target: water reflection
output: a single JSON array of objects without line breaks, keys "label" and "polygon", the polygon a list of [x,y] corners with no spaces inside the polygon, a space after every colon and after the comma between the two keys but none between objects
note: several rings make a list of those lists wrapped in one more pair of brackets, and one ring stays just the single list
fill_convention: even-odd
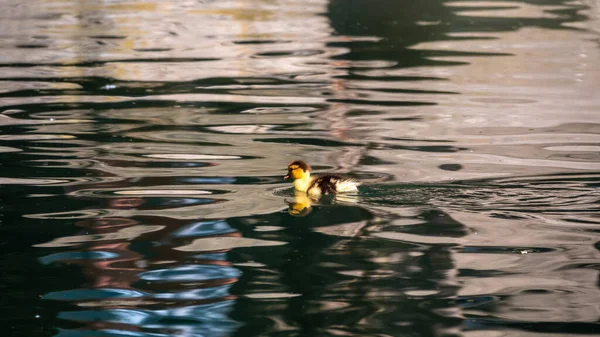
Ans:
[{"label": "water reflection", "polygon": [[[597,330],[599,167],[598,88],[600,69],[597,41],[600,20],[596,3],[553,0],[543,2],[423,1],[416,3],[353,0],[176,2],[141,0],[121,2],[49,1],[3,1],[0,44],[0,161],[2,190],[0,216],[2,263],[5,285],[0,302],[14,334],[53,336],[270,336],[530,335],[589,334]],[[280,176],[290,158],[311,159],[317,172],[337,171],[364,181],[359,195],[315,198],[293,192]]]},{"label": "water reflection", "polygon": [[295,191],[295,193],[293,201],[284,200],[288,206],[288,214],[295,216],[306,216],[311,212],[313,203],[315,198],[307,195],[306,193]]}]

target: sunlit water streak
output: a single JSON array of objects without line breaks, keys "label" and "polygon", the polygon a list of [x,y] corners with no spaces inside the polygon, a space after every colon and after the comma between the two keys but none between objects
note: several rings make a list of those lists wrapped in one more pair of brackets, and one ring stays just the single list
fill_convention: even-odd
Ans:
[{"label": "sunlit water streak", "polygon": [[[339,336],[521,336],[588,335],[598,332],[600,191],[600,97],[599,7],[594,1],[498,2],[479,1],[441,2],[353,1],[321,0],[178,2],[140,0],[118,1],[4,1],[0,6],[0,158],[0,217],[3,287],[0,303],[5,321],[1,331],[12,336]],[[336,171],[364,181],[357,195],[316,198],[295,194],[283,179],[286,164],[295,158],[309,161],[316,172]]]}]

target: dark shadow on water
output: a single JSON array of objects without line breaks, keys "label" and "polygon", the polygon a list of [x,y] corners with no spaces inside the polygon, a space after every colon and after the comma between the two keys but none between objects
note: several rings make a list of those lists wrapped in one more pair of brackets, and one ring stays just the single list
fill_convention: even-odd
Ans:
[{"label": "dark shadow on water", "polygon": [[[279,231],[273,232],[269,238],[287,242],[286,245],[262,250],[254,249],[238,249],[230,254],[233,260],[254,261],[262,267],[244,269],[244,275],[233,289],[243,291],[247,294],[259,294],[265,291],[265,285],[276,285],[279,290],[270,296],[241,298],[231,316],[246,320],[247,324],[238,331],[238,335],[268,335],[281,334],[282,325],[288,326],[299,336],[332,335],[343,332],[350,334],[398,333],[405,329],[386,322],[393,317],[402,317],[403,321],[414,322],[405,330],[417,329],[425,335],[436,335],[459,325],[462,319],[451,315],[444,318],[434,313],[439,310],[448,310],[455,305],[452,300],[443,299],[452,294],[456,286],[445,285],[447,270],[452,268],[452,264],[448,262],[449,246],[421,247],[419,257],[408,261],[387,261],[389,254],[403,254],[416,248],[411,245],[394,244],[362,237],[369,227],[376,226],[375,215],[363,207],[331,204],[314,205],[311,213],[300,218],[281,212],[253,218],[230,219],[241,227],[249,222],[282,227]],[[427,225],[434,225],[438,234],[441,226],[450,229],[451,223],[443,224],[442,213],[427,211],[418,217],[426,218],[423,230],[427,232]],[[424,305],[422,297],[406,295],[403,291],[435,288],[440,298]],[[257,232],[246,232],[243,237],[252,237]],[[411,271],[410,265],[422,266]]]}]

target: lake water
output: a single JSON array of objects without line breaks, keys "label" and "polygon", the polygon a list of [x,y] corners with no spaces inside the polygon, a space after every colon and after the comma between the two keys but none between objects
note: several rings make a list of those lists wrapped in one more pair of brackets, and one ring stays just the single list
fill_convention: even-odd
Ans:
[{"label": "lake water", "polygon": [[[5,0],[0,5],[0,305],[3,336],[109,337],[224,336],[570,336],[600,334],[600,3],[594,0],[544,1],[241,0],[195,1]],[[359,194],[311,199],[295,192],[283,178],[288,163],[299,158],[310,163],[316,172],[339,172],[363,181]]]}]

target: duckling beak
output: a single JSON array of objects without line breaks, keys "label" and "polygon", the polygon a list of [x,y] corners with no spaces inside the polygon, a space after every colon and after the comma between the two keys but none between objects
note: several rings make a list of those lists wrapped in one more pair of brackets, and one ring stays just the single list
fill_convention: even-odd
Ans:
[{"label": "duckling beak", "polygon": [[285,179],[289,179],[290,177],[290,175],[288,174],[283,177]]}]

